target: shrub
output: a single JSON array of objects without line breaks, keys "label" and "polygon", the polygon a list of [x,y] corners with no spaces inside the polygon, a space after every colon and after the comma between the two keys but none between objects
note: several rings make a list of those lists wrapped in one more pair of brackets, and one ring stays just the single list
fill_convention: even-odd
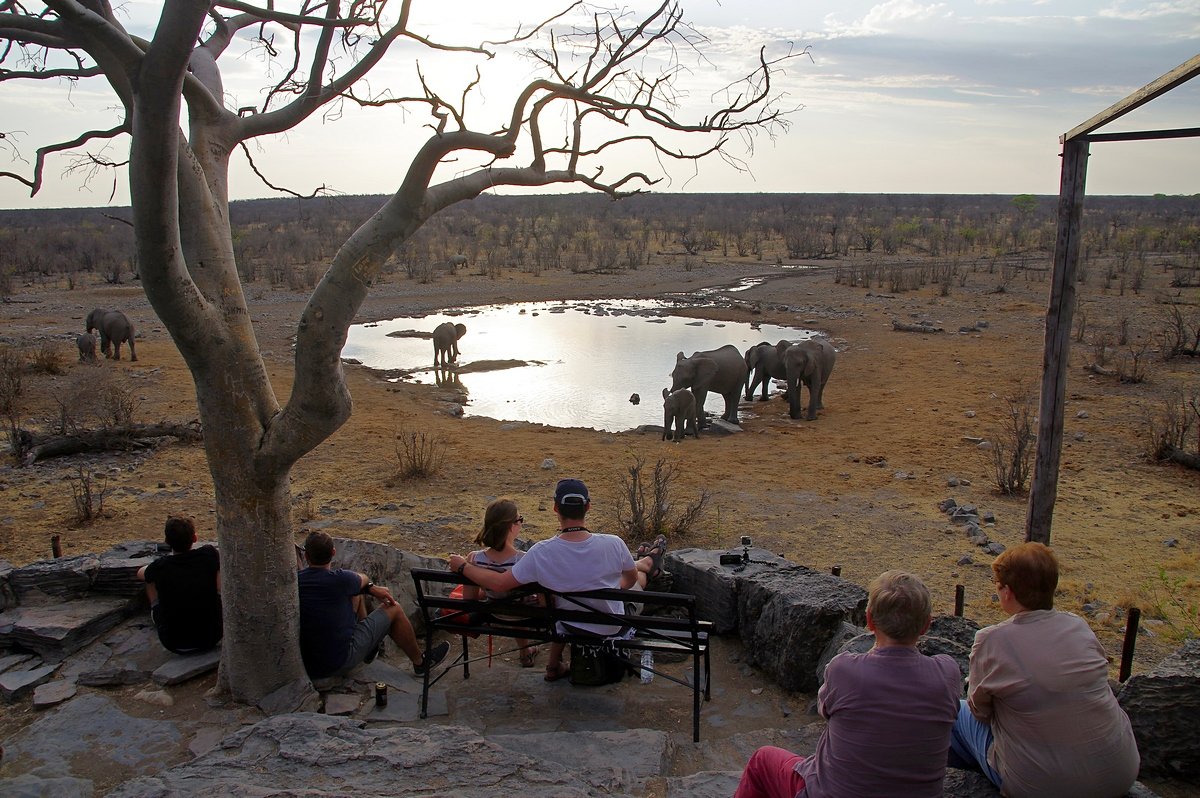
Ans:
[{"label": "shrub", "polygon": [[77,475],[72,479],[71,486],[76,521],[82,525],[104,516],[104,500],[109,492],[106,479],[89,472],[81,466],[77,468]]},{"label": "shrub", "polygon": [[395,452],[398,463],[397,477],[401,479],[426,478],[433,476],[439,471],[445,459],[447,451],[446,442],[439,437],[428,433],[411,431],[403,429],[396,434]]},{"label": "shrub", "polygon": [[1174,459],[1176,453],[1191,454],[1200,459],[1200,393],[1194,390],[1188,395],[1181,388],[1171,388],[1157,407],[1145,410],[1145,423],[1148,440],[1147,454],[1154,460]]},{"label": "shrub", "polygon": [[10,426],[15,430],[17,418],[20,414],[20,400],[22,393],[22,376],[24,369],[23,359],[19,352],[8,346],[0,346],[0,413],[10,421]]},{"label": "shrub", "polygon": [[37,348],[33,349],[30,361],[30,370],[35,373],[54,375],[64,374],[67,370],[67,359],[62,350],[50,341],[44,341]]},{"label": "shrub", "polygon": [[1011,394],[1002,398],[1003,408],[1000,413],[990,439],[992,446],[990,451],[996,484],[1002,494],[1024,494],[1030,475],[1036,442],[1037,396],[1030,388],[1024,386],[1018,388]]},{"label": "shrub", "polygon": [[622,477],[616,493],[617,498],[615,512],[618,524],[625,529],[629,540],[649,540],[661,533],[676,537],[685,537],[705,514],[711,497],[707,492],[702,490],[696,500],[679,508],[671,500],[672,484],[676,475],[674,467],[662,459],[657,460],[651,472],[647,473],[644,458],[638,455]]}]

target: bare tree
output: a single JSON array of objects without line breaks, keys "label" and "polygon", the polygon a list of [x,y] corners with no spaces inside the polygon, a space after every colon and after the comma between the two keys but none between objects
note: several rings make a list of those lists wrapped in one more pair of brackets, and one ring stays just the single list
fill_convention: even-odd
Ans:
[{"label": "bare tree", "polygon": [[[414,0],[350,0],[258,5],[240,0],[165,0],[151,35],[133,35],[122,22],[127,15],[108,0],[45,0],[41,3],[0,2],[0,83],[59,80],[65,94],[79,81],[104,80],[120,107],[117,124],[39,147],[27,173],[0,172],[38,193],[50,158],[75,150],[91,169],[128,168],[138,271],[146,294],[193,373],[215,495],[224,587],[225,633],[219,684],[237,701],[255,703],[285,685],[308,682],[299,656],[295,564],[288,478],[293,465],[347,421],[352,407],[339,360],[348,327],[391,254],[437,212],[496,186],[579,184],[615,197],[641,192],[658,181],[642,171],[611,175],[603,166],[617,153],[642,148],[647,163],[694,162],[712,154],[744,169],[728,147],[731,136],[751,144],[756,133],[774,134],[785,128],[787,112],[771,84],[791,53],[772,59],[761,50],[749,75],[727,85],[700,119],[685,119],[678,103],[694,57],[701,59],[706,40],[685,21],[679,3],[668,0],[640,19],[625,11],[592,10],[578,2],[536,25],[519,25],[509,40],[467,44],[440,42],[409,25]],[[267,377],[239,278],[228,205],[230,160],[241,152],[267,185],[246,144],[292,131],[308,120],[331,121],[350,103],[419,110],[431,129],[395,193],[341,244],[298,321],[292,393],[281,406]],[[525,86],[512,86],[505,123],[493,131],[471,129],[466,111],[477,99],[481,70],[501,50],[525,53],[538,74]],[[267,86],[260,107],[227,108],[222,79],[223,58],[243,70],[260,63]],[[414,53],[472,59],[476,70],[451,95],[422,71]],[[375,93],[368,78],[389,56],[412,59],[415,90],[410,97]],[[245,60],[230,44],[249,41],[258,61]],[[434,183],[439,164],[454,162],[452,178]],[[128,141],[128,162],[106,155]]]}]

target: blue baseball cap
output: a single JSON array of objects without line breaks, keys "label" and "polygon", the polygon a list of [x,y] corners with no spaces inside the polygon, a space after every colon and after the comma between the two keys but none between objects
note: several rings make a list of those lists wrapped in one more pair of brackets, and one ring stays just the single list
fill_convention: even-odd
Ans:
[{"label": "blue baseball cap", "polygon": [[557,484],[555,494],[555,504],[560,506],[575,505],[586,505],[590,501],[587,488],[583,482],[577,479],[562,479]]}]

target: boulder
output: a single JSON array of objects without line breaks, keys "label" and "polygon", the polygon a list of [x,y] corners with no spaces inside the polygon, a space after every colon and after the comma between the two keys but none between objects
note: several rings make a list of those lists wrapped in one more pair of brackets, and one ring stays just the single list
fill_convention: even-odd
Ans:
[{"label": "boulder", "polygon": [[867,593],[863,588],[839,577],[800,566],[796,566],[771,573],[760,574],[743,582],[738,593],[739,632],[745,646],[748,660],[759,667],[786,690],[811,691],[818,687],[816,667],[830,641],[842,632],[843,623],[864,626]]},{"label": "boulder", "polygon": [[443,569],[447,568],[447,560],[424,556],[402,551],[389,545],[363,540],[334,537],[336,551],[333,566],[356,571],[367,575],[373,582],[387,587],[399,603],[405,607],[410,621],[419,635],[423,630],[423,620],[416,604],[416,592],[411,573],[412,568]]},{"label": "boulder", "polygon": [[790,561],[760,549],[752,548],[750,552],[751,561],[745,564],[721,565],[720,558],[722,554],[742,555],[742,548],[725,552],[700,549],[669,550],[663,558],[664,568],[673,574],[674,590],[696,596],[698,617],[713,622],[715,634],[730,634],[738,629],[738,592],[743,581],[757,575],[774,571],[782,567],[794,567]]},{"label": "boulder", "polygon": [[1200,728],[1195,719],[1200,716],[1200,640],[1191,639],[1148,673],[1134,676],[1125,683],[1118,696],[1119,702],[1128,715],[1141,753],[1141,772],[1195,780],[1200,778]]}]

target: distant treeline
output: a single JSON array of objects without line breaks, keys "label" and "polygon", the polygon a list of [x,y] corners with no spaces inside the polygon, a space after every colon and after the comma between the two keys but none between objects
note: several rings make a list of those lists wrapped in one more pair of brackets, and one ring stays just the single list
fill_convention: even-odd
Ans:
[{"label": "distant treeline", "polygon": [[[600,194],[483,196],[440,212],[396,252],[384,273],[402,272],[413,279],[430,279],[456,255],[466,256],[468,267],[496,275],[505,268],[604,271],[637,268],[655,258],[734,258],[771,261],[852,257],[863,254],[972,259],[1053,251],[1058,197],[1026,195],[833,194],[650,194],[614,201]],[[312,285],[344,240],[388,198],[377,195],[246,200],[231,203],[234,252],[244,280],[268,279],[296,287]],[[98,274],[115,283],[137,274],[129,208],[73,208],[69,209],[0,211],[0,278],[11,284],[12,279],[77,279],[80,274]],[[1084,207],[1084,257],[1136,258],[1166,252],[1182,256],[1192,269],[1200,256],[1200,195],[1151,197],[1089,196]]]}]

